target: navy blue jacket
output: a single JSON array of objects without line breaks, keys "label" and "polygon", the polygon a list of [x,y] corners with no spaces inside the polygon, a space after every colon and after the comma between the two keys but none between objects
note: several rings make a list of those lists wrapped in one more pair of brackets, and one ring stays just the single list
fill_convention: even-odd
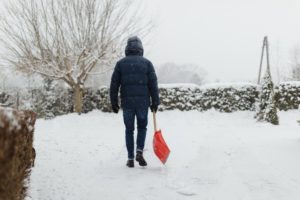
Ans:
[{"label": "navy blue jacket", "polygon": [[141,40],[136,36],[128,39],[126,48],[125,53],[126,57],[118,61],[114,69],[111,80],[110,91],[110,98],[112,106],[118,105],[118,93],[120,87],[121,99],[121,107],[127,109],[140,109],[138,108],[147,109],[151,105],[159,105],[159,94],[157,81],[157,77],[153,66],[150,61],[143,57],[143,48]]}]

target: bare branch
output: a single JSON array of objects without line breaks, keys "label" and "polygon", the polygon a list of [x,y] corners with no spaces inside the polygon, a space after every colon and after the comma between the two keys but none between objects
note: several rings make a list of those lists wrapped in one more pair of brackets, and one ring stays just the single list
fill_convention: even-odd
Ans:
[{"label": "bare branch", "polygon": [[63,80],[71,87],[82,84],[86,81],[93,70],[97,68],[99,73],[104,72],[112,66],[122,53],[122,49],[120,45],[132,34],[137,34],[144,35],[149,34],[150,23],[143,23],[139,18],[140,7],[134,5],[133,0],[125,0],[123,1],[115,0],[30,0],[26,1],[22,0],[14,0],[7,9],[8,14],[0,22],[0,30],[5,37],[0,38],[0,42],[5,46],[7,51],[1,57],[7,62],[21,70],[26,69],[52,79],[58,79]]}]

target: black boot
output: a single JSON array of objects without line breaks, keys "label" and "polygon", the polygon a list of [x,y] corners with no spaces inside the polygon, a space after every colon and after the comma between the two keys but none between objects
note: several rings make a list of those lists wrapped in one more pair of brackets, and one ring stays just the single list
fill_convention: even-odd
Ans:
[{"label": "black boot", "polygon": [[134,160],[128,160],[126,165],[128,166],[126,167],[133,168],[134,166]]},{"label": "black boot", "polygon": [[140,167],[141,166],[147,166],[147,162],[145,160],[143,156],[143,153],[141,151],[137,151],[136,156],[136,161],[139,162]]}]

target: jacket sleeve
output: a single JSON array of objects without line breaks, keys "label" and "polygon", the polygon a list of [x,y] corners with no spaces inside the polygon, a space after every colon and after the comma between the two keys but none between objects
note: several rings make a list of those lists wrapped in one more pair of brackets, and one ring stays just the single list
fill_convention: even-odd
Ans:
[{"label": "jacket sleeve", "polygon": [[110,91],[110,97],[111,105],[118,105],[118,97],[119,89],[121,82],[121,73],[119,68],[119,64],[117,63],[115,67],[111,78]]},{"label": "jacket sleeve", "polygon": [[160,104],[159,93],[157,79],[157,77],[152,63],[149,60],[148,69],[148,86],[151,98],[152,105],[158,105]]}]

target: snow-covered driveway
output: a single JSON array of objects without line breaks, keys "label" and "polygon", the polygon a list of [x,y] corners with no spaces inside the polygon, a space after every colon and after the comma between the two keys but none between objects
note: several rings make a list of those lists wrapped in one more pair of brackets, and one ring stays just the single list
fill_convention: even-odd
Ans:
[{"label": "snow-covered driveway", "polygon": [[145,155],[148,164],[148,168],[142,168],[137,165],[132,169],[126,168],[126,152],[122,117],[121,112],[117,115],[96,111],[80,116],[74,114],[58,117],[50,121],[38,120],[36,125],[35,144],[37,155],[36,165],[33,170],[31,178],[30,199],[37,200],[161,200],[191,199],[202,200],[300,200],[300,126],[295,122],[300,116],[299,111],[280,112],[280,126],[275,126],[263,123],[256,123],[251,112],[239,112],[228,114],[211,111],[201,113],[196,111],[186,112],[174,111],[158,113],[158,124],[162,129],[164,136],[172,151],[166,166],[162,165],[154,155],[152,148],[152,142],[153,128],[151,114],[149,112],[149,125]]}]

